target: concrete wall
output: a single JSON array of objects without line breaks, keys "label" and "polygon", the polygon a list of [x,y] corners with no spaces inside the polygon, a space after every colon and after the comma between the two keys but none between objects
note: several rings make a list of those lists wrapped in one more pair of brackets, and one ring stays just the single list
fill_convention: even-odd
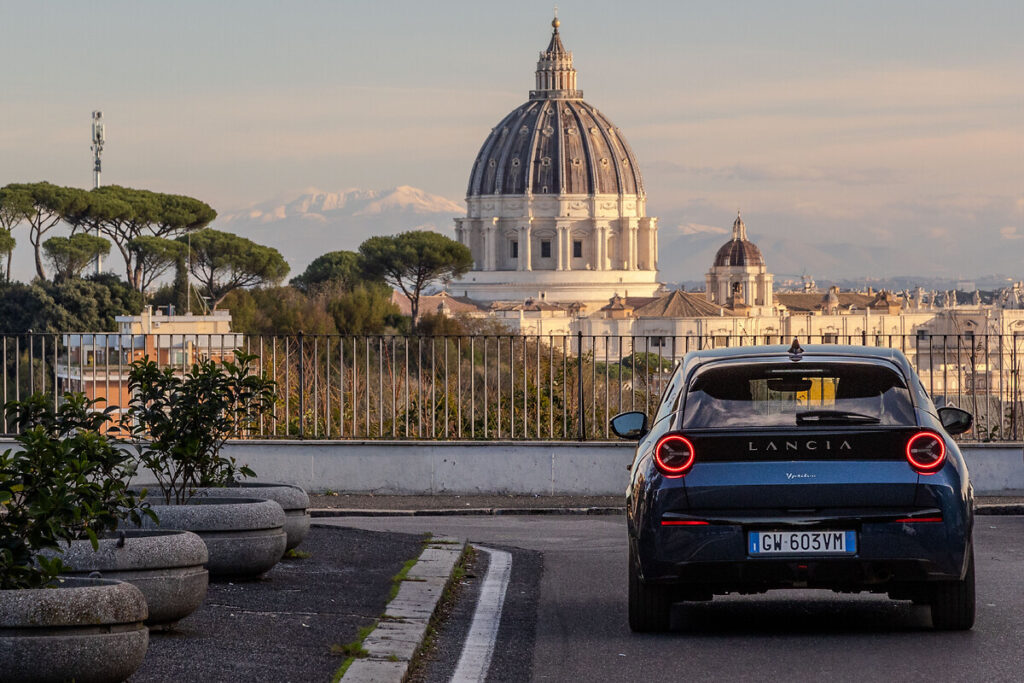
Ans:
[{"label": "concrete wall", "polygon": [[[265,440],[228,443],[223,453],[256,470],[259,480],[293,483],[315,492],[325,491],[394,494],[430,494],[435,493],[476,494],[486,493],[616,495],[624,494],[633,447],[630,443],[519,442],[307,441]],[[1024,453],[1020,444],[962,444],[977,495],[993,495],[1024,491]],[[10,440],[0,439],[0,452],[13,444]]]},{"label": "concrete wall", "polygon": [[629,444],[608,443],[512,442],[253,441],[228,444],[225,454],[249,465],[263,479],[297,484],[312,491],[365,492],[397,494],[453,493],[457,494],[510,493],[545,495],[568,493],[596,495],[624,494],[632,449]]},{"label": "concrete wall", "polygon": [[[633,447],[630,443],[510,442],[253,441],[229,445],[226,454],[250,465],[261,479],[298,484],[311,491],[368,492],[387,494],[453,493],[458,494],[488,493],[617,495],[624,493],[628,477],[626,466],[631,460]],[[1024,491],[1024,453],[1020,444],[978,444],[961,446],[978,496]]]}]

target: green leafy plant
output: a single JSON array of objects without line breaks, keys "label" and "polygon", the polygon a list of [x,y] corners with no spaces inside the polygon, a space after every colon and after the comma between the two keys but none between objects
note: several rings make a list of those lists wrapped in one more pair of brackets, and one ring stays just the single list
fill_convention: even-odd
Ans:
[{"label": "green leafy plant", "polygon": [[133,395],[126,413],[140,462],[154,473],[166,503],[186,503],[199,487],[223,486],[233,482],[238,476],[251,477],[256,475],[251,469],[221,455],[224,443],[231,437],[248,435],[257,426],[260,418],[273,410],[276,383],[262,374],[252,374],[253,356],[236,349],[233,360],[214,361],[208,359],[197,362],[184,374],[172,367],[161,367],[148,357],[133,363],[129,372],[129,385]]},{"label": "green leafy plant", "polygon": [[66,394],[61,405],[55,409],[52,398],[37,394],[23,401],[11,401],[6,406],[7,413],[13,416],[19,434],[16,438],[19,448],[6,450],[0,456],[0,589],[44,587],[65,568],[59,558],[61,543],[88,538],[96,549],[99,534],[117,529],[119,522],[128,518],[138,525],[143,514],[153,517],[153,513],[127,487],[135,471],[134,459],[101,430],[110,422],[110,408],[102,412],[93,409],[95,403],[81,394]]}]

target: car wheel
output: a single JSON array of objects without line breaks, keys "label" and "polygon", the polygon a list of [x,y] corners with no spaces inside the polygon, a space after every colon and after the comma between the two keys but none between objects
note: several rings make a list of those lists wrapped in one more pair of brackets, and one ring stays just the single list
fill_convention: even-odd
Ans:
[{"label": "car wheel", "polygon": [[630,629],[634,632],[656,632],[669,630],[673,592],[671,586],[644,583],[640,578],[631,547],[629,563],[628,611]]},{"label": "car wheel", "polygon": [[938,583],[934,585],[930,603],[933,625],[938,630],[967,630],[972,628],[975,620],[975,568],[973,546],[970,551],[967,571],[963,579]]}]

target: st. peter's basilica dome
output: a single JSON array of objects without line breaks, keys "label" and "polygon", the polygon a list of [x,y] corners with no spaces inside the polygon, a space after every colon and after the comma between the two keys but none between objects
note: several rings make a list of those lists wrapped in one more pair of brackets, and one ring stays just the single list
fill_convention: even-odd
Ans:
[{"label": "st. peter's basilica dome", "polygon": [[488,134],[471,169],[467,192],[467,216],[456,220],[456,237],[473,252],[474,268],[451,286],[453,291],[479,301],[516,300],[532,297],[554,301],[605,304],[613,295],[652,296],[657,290],[657,218],[646,216],[646,198],[638,162],[620,130],[596,108],[585,102],[577,85],[572,53],[564,48],[556,18],[548,47],[540,54],[536,71],[536,86],[525,103],[513,110]]}]

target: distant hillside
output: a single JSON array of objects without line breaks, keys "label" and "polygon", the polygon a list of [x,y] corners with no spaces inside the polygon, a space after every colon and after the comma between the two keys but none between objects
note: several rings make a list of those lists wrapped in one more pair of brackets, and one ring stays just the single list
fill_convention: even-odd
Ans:
[{"label": "distant hillside", "polygon": [[354,250],[367,238],[376,235],[387,235],[417,229],[453,234],[453,218],[465,214],[464,206],[451,200],[408,185],[386,190],[348,189],[337,192],[327,192],[312,188],[294,197],[263,202],[241,211],[221,216],[214,227],[240,234],[260,243],[277,248],[292,267],[292,275],[300,274],[312,260],[326,252],[345,249]]},{"label": "distant hillside", "polygon": [[[926,273],[934,267],[928,260],[929,255],[924,249],[907,252],[888,247],[853,243],[815,243],[795,239],[760,236],[751,238],[764,255],[768,271],[779,277],[784,274],[792,276],[807,274],[819,280],[853,278],[911,271]],[[659,260],[660,280],[670,282],[703,281],[704,275],[713,263],[716,252],[731,237],[726,231],[716,232],[709,230],[677,230],[673,236],[666,235],[663,228],[659,233]]]}]

